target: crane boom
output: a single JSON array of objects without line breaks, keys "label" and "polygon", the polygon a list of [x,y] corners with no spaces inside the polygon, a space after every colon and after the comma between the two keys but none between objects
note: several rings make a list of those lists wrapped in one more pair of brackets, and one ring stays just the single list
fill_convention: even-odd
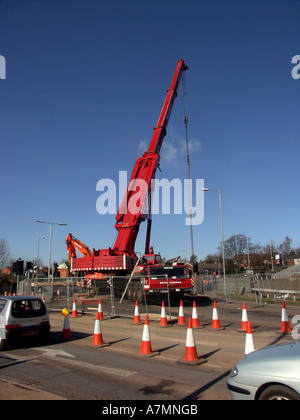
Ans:
[{"label": "crane boom", "polygon": [[[118,235],[114,245],[113,250],[118,253],[125,253],[133,257],[135,242],[139,229],[140,223],[146,219],[145,210],[145,206],[151,185],[151,180],[155,178],[155,173],[159,163],[160,157],[159,155],[163,140],[166,134],[166,130],[170,116],[174,101],[177,95],[177,90],[182,74],[187,68],[184,60],[177,61],[176,69],[170,87],[167,91],[167,95],[160,114],[157,124],[154,128],[154,133],[149,147],[142,157],[137,160],[132,173],[125,196],[117,213],[115,226],[118,231]],[[149,247],[150,229],[148,229],[145,253],[147,253]],[[138,190],[139,208],[137,211],[137,199],[131,200]],[[133,205],[129,205],[133,200]]]},{"label": "crane boom", "polygon": [[148,217],[148,209],[145,211],[148,196],[151,191],[151,182],[155,177],[155,173],[159,164],[160,156],[160,151],[174,102],[177,95],[178,86],[183,72],[188,68],[183,59],[177,62],[177,66],[165,99],[157,124],[154,128],[154,132],[148,150],[136,162],[125,195],[117,213],[115,227],[118,233],[114,246],[112,248],[95,250],[94,248],[92,253],[88,248],[78,248],[82,253],[86,252],[82,258],[76,258],[76,254],[74,246],[76,242],[69,241],[68,248],[69,256],[71,259],[71,271],[82,271],[92,273],[96,276],[101,277],[102,273],[107,273],[120,272],[127,273],[132,271],[137,258],[135,252],[135,243],[139,230],[140,223],[148,219],[148,224],[145,250],[145,254],[149,253],[149,249],[151,225],[151,218]]}]

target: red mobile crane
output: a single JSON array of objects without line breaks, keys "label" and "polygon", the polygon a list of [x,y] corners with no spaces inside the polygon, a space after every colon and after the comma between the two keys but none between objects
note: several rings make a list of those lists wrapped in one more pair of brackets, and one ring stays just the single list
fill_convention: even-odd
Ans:
[{"label": "red mobile crane", "polygon": [[[112,248],[95,250],[89,253],[89,249],[79,241],[80,245],[78,248],[84,256],[78,259],[73,245],[77,245],[70,233],[67,240],[67,246],[71,268],[71,272],[85,272],[87,278],[99,278],[109,275],[118,275],[122,276],[130,274],[135,269],[135,277],[127,294],[137,298],[141,293],[140,280],[142,279],[145,291],[157,291],[166,289],[166,281],[158,277],[163,273],[173,280],[168,281],[168,288],[178,291],[191,291],[193,284],[191,270],[186,266],[177,264],[176,267],[162,267],[160,255],[154,254],[153,249],[149,249],[151,228],[151,215],[147,215],[143,212],[151,187],[151,180],[155,178],[155,173],[159,164],[161,146],[166,133],[166,128],[168,123],[182,73],[188,68],[182,59],[177,64],[175,72],[156,126],[154,128],[154,133],[148,149],[136,162],[123,200],[117,212],[115,227],[118,233],[115,243]],[[146,218],[148,222],[145,247],[145,253],[141,261],[138,261],[134,248],[140,225]],[[138,192],[139,194],[139,210],[133,209],[131,204],[131,198]]]}]

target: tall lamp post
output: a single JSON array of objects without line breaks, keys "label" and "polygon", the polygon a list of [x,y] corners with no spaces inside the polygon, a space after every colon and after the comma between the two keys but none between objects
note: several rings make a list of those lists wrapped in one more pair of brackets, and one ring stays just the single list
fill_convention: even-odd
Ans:
[{"label": "tall lamp post", "polygon": [[68,225],[63,223],[58,223],[50,222],[46,221],[36,220],[36,222],[41,223],[45,223],[50,225],[50,230],[49,247],[49,252],[48,269],[48,282],[50,282],[50,278],[51,262],[51,256],[52,238],[52,229],[53,225],[66,226]]},{"label": "tall lamp post", "polygon": [[39,237],[37,243],[37,259],[36,266],[37,264],[36,276],[36,280],[35,287],[37,287],[37,283],[39,268],[39,241],[42,239],[46,239],[43,237]]},{"label": "tall lamp post", "polygon": [[223,268],[224,288],[224,295],[227,303],[228,300],[227,295],[227,282],[225,268],[225,258],[224,243],[223,224],[222,206],[221,195],[221,190],[219,189],[215,189],[203,188],[203,189],[204,192],[209,191],[217,191],[219,194],[219,202],[220,210],[221,228],[222,246],[222,250]]}]

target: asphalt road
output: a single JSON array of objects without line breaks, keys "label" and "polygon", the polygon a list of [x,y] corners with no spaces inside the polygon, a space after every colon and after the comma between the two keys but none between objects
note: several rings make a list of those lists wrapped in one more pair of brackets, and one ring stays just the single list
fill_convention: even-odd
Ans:
[{"label": "asphalt road", "polygon": [[[50,312],[51,332],[50,337],[46,346],[37,346],[33,343],[8,349],[0,354],[0,365],[1,399],[53,399],[88,400],[173,401],[218,400],[231,399],[226,386],[226,381],[232,366],[244,356],[245,334],[240,332],[242,302],[237,302],[230,305],[218,304],[219,319],[223,330],[215,331],[211,329],[212,304],[198,304],[197,308],[200,324],[203,328],[194,330],[195,341],[198,355],[204,363],[196,366],[182,364],[185,352],[187,327],[174,324],[166,328],[159,327],[160,309],[158,305],[148,306],[151,341],[154,357],[140,355],[143,325],[133,325],[133,304],[128,302],[128,312],[131,316],[107,318],[101,322],[103,340],[108,346],[101,348],[92,345],[96,311],[90,310],[91,315],[81,315],[77,318],[69,317],[72,338],[66,341],[62,339],[63,317],[60,312]],[[277,305],[258,307],[249,304],[247,308],[249,317],[255,330],[254,337],[256,348],[279,342],[290,341],[292,336],[279,334],[281,323],[281,307]],[[297,307],[287,308],[290,318],[300,312]],[[185,303],[184,311],[187,319],[191,314],[191,304]],[[140,304],[140,312],[142,320],[146,311],[144,306]],[[173,306],[172,311],[175,320],[178,309]]]}]

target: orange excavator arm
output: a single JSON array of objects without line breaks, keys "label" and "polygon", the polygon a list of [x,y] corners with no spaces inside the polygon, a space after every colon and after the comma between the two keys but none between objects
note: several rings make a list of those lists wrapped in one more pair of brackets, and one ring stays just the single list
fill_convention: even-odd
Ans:
[{"label": "orange excavator arm", "polygon": [[71,261],[71,258],[76,258],[76,248],[80,251],[83,256],[90,257],[92,256],[92,253],[88,247],[79,240],[74,237],[73,236],[73,235],[69,233],[69,234],[66,241],[69,261]]}]

